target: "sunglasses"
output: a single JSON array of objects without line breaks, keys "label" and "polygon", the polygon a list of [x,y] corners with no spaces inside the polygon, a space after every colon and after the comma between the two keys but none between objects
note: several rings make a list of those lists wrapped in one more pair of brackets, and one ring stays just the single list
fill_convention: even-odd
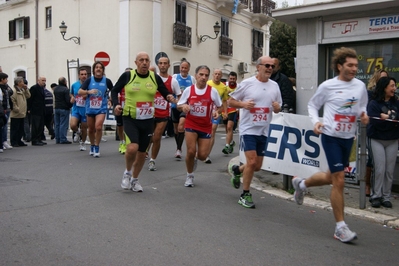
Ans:
[{"label": "sunglasses", "polygon": [[275,67],[275,65],[267,64],[260,64],[258,65],[262,65],[266,67],[266,68],[270,68],[270,66],[273,70]]}]

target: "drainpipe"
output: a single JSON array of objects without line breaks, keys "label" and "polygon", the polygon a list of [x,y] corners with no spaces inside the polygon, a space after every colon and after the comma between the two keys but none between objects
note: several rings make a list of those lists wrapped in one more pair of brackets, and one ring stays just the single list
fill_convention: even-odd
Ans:
[{"label": "drainpipe", "polygon": [[38,49],[38,1],[40,0],[35,0],[35,60],[36,78],[37,81],[39,73],[38,52],[39,54]]}]

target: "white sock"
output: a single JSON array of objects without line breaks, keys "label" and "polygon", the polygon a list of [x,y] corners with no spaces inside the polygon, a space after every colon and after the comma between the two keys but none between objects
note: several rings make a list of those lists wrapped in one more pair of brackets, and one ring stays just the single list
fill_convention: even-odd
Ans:
[{"label": "white sock", "polygon": [[131,178],[132,183],[133,182],[137,182],[138,180],[138,178]]},{"label": "white sock", "polygon": [[307,188],[305,184],[305,180],[302,180],[299,184],[300,189],[302,190],[306,190]]},{"label": "white sock", "polygon": [[127,174],[132,175],[132,170],[128,171],[127,168],[124,173]]},{"label": "white sock", "polygon": [[187,171],[187,176],[193,176],[193,173],[188,173]]},{"label": "white sock", "polygon": [[341,221],[336,223],[336,228],[339,229],[347,225],[346,224],[344,221]]}]

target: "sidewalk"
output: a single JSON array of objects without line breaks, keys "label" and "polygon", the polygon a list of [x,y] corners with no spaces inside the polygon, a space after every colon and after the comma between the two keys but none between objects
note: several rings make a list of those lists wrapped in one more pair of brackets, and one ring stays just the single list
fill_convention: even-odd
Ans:
[{"label": "sidewalk", "polygon": [[[351,184],[346,184],[344,191],[345,203],[345,214],[359,218],[369,220],[397,230],[399,230],[399,194],[393,193],[391,200],[393,207],[392,209],[382,207],[380,208],[372,208],[367,198],[366,209],[359,209],[359,187]],[[294,201],[293,195],[283,190],[283,175],[274,175],[270,172],[262,170],[255,173],[251,186],[252,188],[263,192],[267,194],[287,200]],[[309,188],[304,200],[303,205],[332,211],[329,198],[330,194],[330,186],[323,186]],[[231,159],[229,164],[239,164],[239,156]]]}]

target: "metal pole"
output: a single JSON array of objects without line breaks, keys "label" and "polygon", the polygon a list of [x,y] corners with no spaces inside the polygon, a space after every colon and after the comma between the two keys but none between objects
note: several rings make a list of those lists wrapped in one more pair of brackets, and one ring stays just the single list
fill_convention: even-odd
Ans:
[{"label": "metal pole", "polygon": [[358,179],[360,184],[359,191],[359,208],[361,209],[365,209],[366,207],[366,197],[365,178],[364,180],[366,169],[367,154],[366,145],[366,125],[361,124],[363,123],[358,122],[359,126],[358,127],[359,131],[358,138],[358,148],[360,145],[360,151],[358,154],[358,165],[357,169]]}]

